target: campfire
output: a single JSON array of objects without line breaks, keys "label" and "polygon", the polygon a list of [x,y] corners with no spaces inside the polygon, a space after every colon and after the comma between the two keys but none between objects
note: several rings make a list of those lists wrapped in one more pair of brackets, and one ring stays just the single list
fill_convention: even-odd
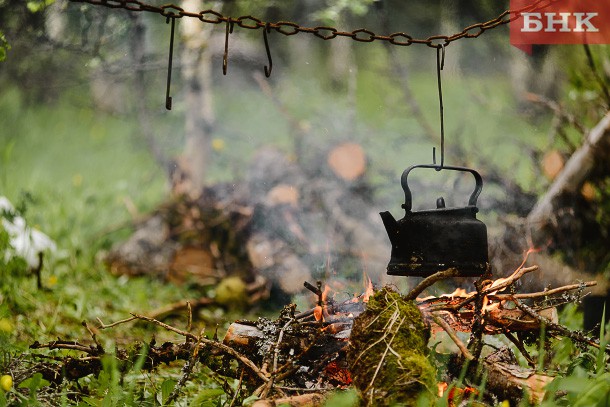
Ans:
[{"label": "campfire", "polygon": [[[100,323],[99,329],[107,329],[136,319],[156,324],[185,338],[185,342],[140,345],[139,351],[116,350],[115,356],[122,365],[128,366],[146,349],[146,369],[173,360],[185,360],[182,383],[188,379],[193,363],[203,363],[222,377],[240,380],[237,390],[229,390],[237,401],[254,395],[259,399],[253,406],[278,405],[282,403],[293,405],[316,405],[322,403],[330,390],[356,388],[365,405],[387,405],[398,402],[415,405],[417,400],[427,399],[431,404],[438,397],[444,397],[454,404],[484,390],[483,397],[517,403],[525,396],[532,404],[556,395],[547,395],[544,387],[555,378],[535,370],[536,359],[528,353],[524,338],[545,329],[548,336],[567,337],[584,346],[601,347],[598,341],[564,327],[558,320],[556,306],[582,298],[585,288],[596,282],[577,283],[540,292],[516,293],[514,287],[523,275],[537,271],[537,266],[527,267],[522,265],[508,276],[493,280],[482,278],[475,283],[476,291],[469,292],[459,287],[454,292],[435,296],[420,296],[432,284],[455,275],[457,271],[449,269],[434,274],[423,280],[405,296],[390,286],[376,288],[366,275],[363,291],[351,298],[338,301],[329,284],[304,282],[304,287],[311,292],[315,306],[300,313],[294,304],[286,305],[275,320],[261,317],[254,321],[238,320],[231,324],[222,340],[208,338],[203,332],[197,335],[166,324],[157,319],[133,313],[131,318],[111,324]],[[94,345],[62,340],[32,344],[32,349],[69,349],[84,353],[83,357],[49,360],[36,367],[50,381],[74,380],[101,370],[100,359],[105,353],[93,330],[86,325],[91,333]],[[436,343],[443,334],[450,339],[456,351],[450,355],[451,362],[438,383],[436,370],[429,360],[429,343]],[[514,353],[507,346],[488,352],[485,341],[487,335],[504,336],[529,364],[529,368],[520,366]],[[486,375],[486,386],[483,390],[463,385],[456,387],[452,384],[465,371],[467,382],[476,385],[482,374]],[[459,338],[468,335],[467,342]]]}]

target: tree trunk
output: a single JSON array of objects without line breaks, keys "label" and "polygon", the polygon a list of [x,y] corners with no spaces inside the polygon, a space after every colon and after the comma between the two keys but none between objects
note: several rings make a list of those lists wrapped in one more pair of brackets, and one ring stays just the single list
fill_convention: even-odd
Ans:
[{"label": "tree trunk", "polygon": [[[185,107],[185,133],[186,139],[185,148],[177,166],[181,175],[179,181],[174,183],[174,193],[179,194],[185,193],[194,198],[200,194],[205,180],[206,170],[210,156],[211,135],[213,134],[214,124],[213,100],[212,96],[211,61],[208,43],[211,31],[198,20],[185,18],[180,20],[181,31],[183,36],[184,49],[182,53],[183,75],[186,84]],[[182,7],[186,10],[199,9],[199,2],[195,0],[184,0]]]}]

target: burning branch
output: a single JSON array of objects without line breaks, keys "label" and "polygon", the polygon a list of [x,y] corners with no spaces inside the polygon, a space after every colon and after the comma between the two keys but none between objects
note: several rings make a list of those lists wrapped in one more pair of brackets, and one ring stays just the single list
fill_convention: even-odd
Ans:
[{"label": "burning branch", "polygon": [[520,279],[524,274],[538,270],[538,266],[534,266],[528,267],[520,267],[510,276],[504,279],[499,279],[494,282],[490,282],[490,285],[478,292],[473,293],[461,300],[450,305],[441,305],[437,307],[433,307],[428,311],[432,312],[445,310],[448,311],[456,311],[471,303],[479,296],[487,296],[506,289]]}]

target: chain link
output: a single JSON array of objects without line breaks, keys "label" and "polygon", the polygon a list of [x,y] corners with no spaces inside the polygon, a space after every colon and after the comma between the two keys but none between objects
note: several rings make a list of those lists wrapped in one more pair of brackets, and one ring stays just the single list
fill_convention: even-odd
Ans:
[{"label": "chain link", "polygon": [[539,0],[528,6],[518,10],[506,10],[494,19],[484,22],[471,25],[452,35],[435,35],[420,39],[414,38],[410,35],[403,32],[398,32],[388,35],[378,35],[371,31],[363,28],[352,31],[340,31],[336,28],[327,26],[305,27],[293,22],[285,21],[273,22],[265,22],[255,17],[249,15],[236,18],[228,17],[216,11],[210,9],[197,12],[189,12],[173,4],[161,6],[153,6],[138,0],[69,0],[73,2],[78,2],[114,8],[120,8],[137,12],[145,11],[159,14],[168,19],[187,17],[197,18],[204,23],[219,24],[223,22],[237,25],[242,28],[249,29],[272,29],[284,35],[289,36],[301,33],[307,33],[326,40],[333,39],[340,36],[347,37],[359,42],[385,41],[393,45],[402,46],[409,46],[413,44],[423,44],[433,48],[439,48],[447,46],[452,42],[464,38],[477,38],[486,31],[508,23],[520,17],[521,13],[542,9],[559,0]]}]

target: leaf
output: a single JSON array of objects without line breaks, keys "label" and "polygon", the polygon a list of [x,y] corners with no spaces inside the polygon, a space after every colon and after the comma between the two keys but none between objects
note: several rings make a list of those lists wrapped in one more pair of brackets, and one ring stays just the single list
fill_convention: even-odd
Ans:
[{"label": "leaf", "polygon": [[27,2],[27,6],[28,10],[32,13],[36,13],[42,11],[54,2],[54,0],[32,0]]},{"label": "leaf", "polygon": [[607,342],[605,338],[605,323],[606,319],[605,317],[606,311],[605,302],[604,305],[600,326],[600,344],[599,342],[600,347],[598,351],[597,358],[597,367],[596,371],[599,376],[604,370],[605,366],[606,354],[605,350],[606,348]]},{"label": "leaf", "polygon": [[4,61],[6,59],[6,55],[8,51],[11,48],[9,43],[7,41],[3,32],[1,30],[0,33],[0,62]]},{"label": "leaf", "polygon": [[113,392],[109,390],[108,390],[104,398],[101,402],[100,406],[103,407],[114,407],[116,404],[114,400]]},{"label": "leaf", "polygon": [[140,353],[137,358],[135,363],[133,366],[132,371],[137,372],[141,371],[144,364],[149,351],[149,346],[145,343],[141,348]]},{"label": "leaf", "polygon": [[358,396],[355,390],[349,390],[342,392],[337,392],[331,395],[326,401],[324,405],[328,407],[352,407],[358,405]]},{"label": "leaf", "polygon": [[102,401],[95,399],[91,397],[83,397],[82,401],[86,403],[91,406],[97,407],[101,407],[102,403]]},{"label": "leaf", "polygon": [[252,405],[255,401],[259,400],[259,397],[255,395],[252,395],[244,400],[242,405],[244,406],[248,406]]},{"label": "leaf", "polygon": [[168,399],[171,394],[177,383],[177,381],[172,379],[166,379],[161,385],[161,394],[162,404],[165,405]]},{"label": "leaf", "polygon": [[610,384],[609,377],[607,374],[601,376],[590,386],[583,393],[579,394],[577,399],[573,406],[576,407],[595,406],[593,405],[605,406],[608,396],[610,392]]},{"label": "leaf", "polygon": [[48,386],[51,382],[44,380],[41,373],[36,373],[31,377],[25,380],[19,384],[19,388],[28,388],[30,391],[30,397],[33,397],[41,387]]},{"label": "leaf", "polygon": [[568,393],[575,394],[579,393],[588,387],[591,383],[591,379],[584,377],[576,377],[572,376],[570,377],[560,378],[557,380],[558,386],[557,384],[557,389],[568,392]]},{"label": "leaf", "polygon": [[200,391],[191,401],[188,405],[195,407],[212,407],[216,406],[216,402],[219,397],[225,394],[224,390],[217,388],[208,388]]}]

